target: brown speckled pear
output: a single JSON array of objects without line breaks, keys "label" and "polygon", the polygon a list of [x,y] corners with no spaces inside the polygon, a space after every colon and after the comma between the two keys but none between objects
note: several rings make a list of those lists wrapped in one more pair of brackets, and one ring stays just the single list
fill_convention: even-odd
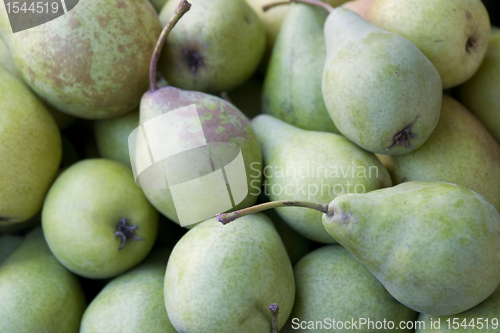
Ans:
[{"label": "brown speckled pear", "polygon": [[18,79],[12,75],[0,65],[0,190],[0,225],[22,222],[32,217],[42,206],[44,198],[58,170],[62,155],[61,136],[54,120],[38,98]]},{"label": "brown speckled pear", "polygon": [[[27,84],[39,95],[50,104],[59,110],[78,117],[90,119],[108,118],[127,113],[139,105],[141,96],[147,89],[149,60],[154,48],[157,36],[162,28],[156,12],[148,0],[80,0],[76,6],[66,14],[54,20],[27,30],[13,33],[4,29],[3,35],[9,47],[16,66]],[[4,20],[5,13],[0,13]]]},{"label": "brown speckled pear", "polygon": [[79,333],[80,320],[85,308],[85,298],[77,278],[58,262],[49,249],[45,241],[41,228],[36,228],[28,234],[24,240],[17,248],[0,266],[0,332],[17,333],[47,332],[56,333]]},{"label": "brown speckled pear", "polygon": [[[248,192],[241,202],[235,204],[234,209],[251,206],[257,199],[258,193],[251,188],[260,188],[261,178],[259,171],[262,167],[262,158],[259,144],[248,119],[241,111],[223,99],[201,92],[183,90],[170,86],[158,88],[156,80],[156,66],[160,51],[170,31],[184,13],[188,11],[191,5],[187,1],[182,0],[173,16],[162,33],[152,58],[150,73],[151,89],[144,94],[140,106],[140,125],[154,118],[168,113],[177,109],[193,105],[196,107],[200,127],[193,127],[193,120],[176,117],[174,122],[162,123],[162,132],[169,133],[179,133],[176,137],[169,136],[170,146],[181,147],[196,136],[192,133],[202,133],[207,146],[212,143],[231,143],[237,145],[241,151],[244,163]],[[178,224],[180,219],[177,212],[169,185],[166,189],[159,189],[143,187],[144,192],[151,203],[164,215]],[[206,174],[215,171],[218,161],[230,160],[234,151],[227,149],[217,156],[217,160],[210,154],[211,170],[194,171]],[[178,178],[191,176],[194,169],[200,165],[199,160],[195,163],[183,163],[181,172],[182,176]],[[198,207],[209,206],[209,201],[197,202]],[[178,131],[179,127],[186,131]]]}]

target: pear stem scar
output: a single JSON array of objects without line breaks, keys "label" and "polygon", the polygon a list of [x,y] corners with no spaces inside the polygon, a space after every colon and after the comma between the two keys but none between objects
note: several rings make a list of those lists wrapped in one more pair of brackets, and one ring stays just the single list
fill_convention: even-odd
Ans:
[{"label": "pear stem scar", "polygon": [[144,239],[134,234],[134,230],[139,229],[138,226],[134,225],[127,225],[127,219],[123,219],[118,223],[117,227],[117,231],[115,233],[115,239],[119,237],[121,237],[120,238],[122,242],[118,250],[121,250],[125,245],[128,240],[137,241],[143,241]]},{"label": "pear stem scar", "polygon": [[266,203],[247,208],[232,212],[223,214],[216,214],[216,220],[224,225],[229,223],[233,221],[238,218],[249,215],[264,211],[269,209],[285,207],[300,207],[312,209],[319,211],[330,216],[334,215],[329,210],[329,204],[321,204],[304,201],[274,201]]},{"label": "pear stem scar", "polygon": [[319,0],[290,0],[288,1],[281,1],[273,3],[268,4],[262,7],[262,9],[264,12],[268,10],[273,7],[291,3],[293,2],[300,3],[309,4],[321,7],[328,11],[329,13],[333,11],[335,8],[329,4],[321,1]]},{"label": "pear stem scar", "polygon": [[272,333],[279,333],[278,322],[279,306],[275,303],[272,304],[267,307],[271,315],[272,321]]},{"label": "pear stem scar", "polygon": [[413,126],[418,118],[418,115],[413,122],[404,128],[404,129],[394,136],[394,144],[386,149],[386,151],[387,151],[396,147],[403,144],[406,149],[411,149],[415,147],[413,146],[409,146],[409,140],[418,136],[412,132],[411,134],[411,130]]},{"label": "pear stem scar", "polygon": [[187,0],[181,0],[173,15],[168,22],[162,31],[156,45],[151,58],[149,74],[151,92],[158,90],[157,77],[157,67],[159,58],[164,44],[169,33],[176,24],[181,17],[190,9],[191,5]]}]

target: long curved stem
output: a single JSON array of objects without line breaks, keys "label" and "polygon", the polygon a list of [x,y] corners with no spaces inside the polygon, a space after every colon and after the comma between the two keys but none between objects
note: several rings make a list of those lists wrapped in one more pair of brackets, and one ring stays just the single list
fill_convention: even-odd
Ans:
[{"label": "long curved stem", "polygon": [[274,208],[289,207],[302,207],[316,210],[326,214],[330,214],[328,208],[328,204],[321,204],[304,201],[274,201],[266,203],[247,208],[232,212],[223,214],[216,214],[216,220],[224,225],[230,223],[236,219],[244,216],[253,214]]},{"label": "long curved stem", "polygon": [[286,4],[289,4],[293,2],[309,4],[321,7],[328,11],[328,12],[332,12],[335,8],[329,4],[324,2],[320,0],[291,0],[287,1],[283,1],[272,3],[269,4],[262,7],[263,11],[266,11],[273,7]]},{"label": "long curved stem", "polygon": [[160,35],[152,55],[150,65],[149,75],[151,91],[155,92],[158,88],[157,79],[157,66],[158,62],[161,52],[162,48],[169,33],[176,24],[181,17],[190,9],[191,5],[187,0],[181,0],[173,15],[168,22],[162,31]]}]

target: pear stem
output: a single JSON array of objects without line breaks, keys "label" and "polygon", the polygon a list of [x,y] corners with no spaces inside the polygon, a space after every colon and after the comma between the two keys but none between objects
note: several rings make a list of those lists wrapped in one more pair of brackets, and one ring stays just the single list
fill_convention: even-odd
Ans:
[{"label": "pear stem", "polygon": [[272,333],[279,333],[278,325],[278,321],[279,307],[276,303],[272,303],[274,304],[269,305],[268,309],[271,315],[272,321]]},{"label": "pear stem", "polygon": [[253,214],[274,208],[289,207],[302,207],[316,210],[331,216],[331,213],[328,208],[330,206],[327,204],[321,204],[304,201],[273,201],[270,202],[254,206],[236,211],[228,213],[216,215],[216,220],[224,225],[229,223],[241,217]]},{"label": "pear stem", "polygon": [[225,101],[234,105],[234,104],[230,98],[228,93],[226,91],[222,91],[220,94],[220,97],[225,100]]},{"label": "pear stem", "polygon": [[160,35],[154,50],[151,58],[149,74],[151,91],[153,92],[158,90],[157,77],[157,67],[162,48],[164,44],[169,33],[183,15],[190,9],[191,5],[187,0],[181,0],[174,13],[162,31]]},{"label": "pear stem", "polygon": [[328,11],[329,13],[333,11],[335,8],[329,4],[324,2],[320,0],[291,0],[287,1],[283,1],[272,3],[269,4],[262,7],[262,8],[264,12],[268,10],[273,7],[286,4],[289,4],[293,2],[300,3],[309,4],[321,7]]}]

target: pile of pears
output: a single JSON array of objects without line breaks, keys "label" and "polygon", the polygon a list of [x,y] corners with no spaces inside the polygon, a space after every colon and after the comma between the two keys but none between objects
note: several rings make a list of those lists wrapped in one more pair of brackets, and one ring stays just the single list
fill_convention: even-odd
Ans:
[{"label": "pile of pears", "polygon": [[[500,27],[499,5],[493,0],[80,0],[65,15],[13,34],[11,7],[0,0],[0,333],[48,332],[55,333],[166,333],[391,332],[500,332]],[[169,139],[162,148],[190,153],[175,170],[176,180],[167,174],[169,160],[156,160],[151,148],[138,157],[134,133],[166,114],[192,109],[200,122],[181,116],[169,117],[156,131]],[[212,187],[208,193],[194,186],[179,202],[178,184],[223,171],[223,187]],[[216,201],[227,188],[233,207],[184,225],[184,217],[223,207]],[[243,158],[237,185],[248,189],[236,200],[234,180],[223,164],[236,156]],[[201,133],[206,141],[206,150],[192,138]],[[147,167],[141,165],[145,158],[157,162]],[[137,176],[138,167],[148,171]]]}]

